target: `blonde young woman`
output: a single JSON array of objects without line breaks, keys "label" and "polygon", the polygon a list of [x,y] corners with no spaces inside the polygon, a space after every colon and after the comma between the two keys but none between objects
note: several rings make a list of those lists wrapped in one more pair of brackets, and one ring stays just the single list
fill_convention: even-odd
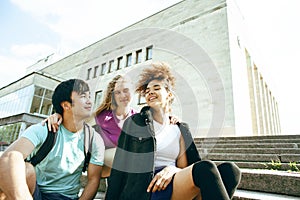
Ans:
[{"label": "blonde young woman", "polygon": [[124,124],[120,135],[113,165],[108,183],[108,187],[106,195],[106,200],[123,200],[136,199],[167,200],[198,199],[209,200],[216,199],[220,200],[224,199],[227,200],[232,198],[233,194],[239,183],[241,174],[239,169],[234,163],[224,163],[217,166],[211,161],[202,161],[195,145],[191,134],[186,124],[182,123],[175,125],[168,123],[169,119],[171,106],[174,96],[173,92],[175,81],[167,63],[155,63],[150,67],[145,69],[141,74],[136,91],[145,97],[148,106],[144,107],[141,112],[133,115],[126,120]]},{"label": "blonde young woman", "polygon": [[94,127],[97,132],[101,135],[104,141],[106,149],[105,154],[105,167],[102,173],[102,177],[108,177],[110,173],[110,170],[114,156],[119,137],[124,121],[130,116],[137,112],[130,106],[132,100],[133,92],[133,84],[127,79],[121,75],[117,75],[108,85],[104,99],[100,106],[96,109],[95,116],[95,120],[96,124]]}]

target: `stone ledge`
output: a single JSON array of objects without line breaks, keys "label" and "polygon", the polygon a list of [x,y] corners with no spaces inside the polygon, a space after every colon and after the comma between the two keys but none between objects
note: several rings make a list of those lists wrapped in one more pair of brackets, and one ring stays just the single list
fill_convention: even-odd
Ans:
[{"label": "stone ledge", "polygon": [[237,143],[229,142],[227,143],[209,143],[197,144],[196,142],[196,146],[201,149],[205,149],[220,148],[299,148],[300,144],[296,143],[265,143],[261,142],[251,143]]},{"label": "stone ledge", "polygon": [[228,144],[230,141],[230,143],[241,144],[266,143],[294,143],[299,144],[300,142],[300,138],[294,139],[295,138],[277,139],[262,139],[264,138],[258,139],[241,139],[241,137],[235,137],[237,138],[233,138],[223,139],[215,138],[214,140],[208,139],[204,139],[200,140],[196,138],[195,139],[195,143],[198,144]]},{"label": "stone ledge", "polygon": [[215,148],[207,149],[198,148],[199,153],[207,153],[205,154],[212,153],[237,153],[250,154],[254,153],[259,154],[278,154],[276,155],[285,154],[300,154],[300,148],[259,148],[241,148],[237,147],[233,148],[223,148],[213,147]]},{"label": "stone ledge", "polygon": [[270,162],[273,160],[279,160],[283,163],[295,162],[299,162],[300,160],[300,155],[298,154],[258,154],[254,153],[250,154],[236,153],[207,153],[209,154],[200,153],[201,157],[205,159],[213,160],[217,160],[236,161],[243,161],[262,162]]},{"label": "stone ledge", "polygon": [[242,173],[242,177],[241,182],[238,188],[247,190],[256,191],[266,192],[278,194],[282,194],[300,197],[300,173],[294,172],[279,171],[271,170],[249,169],[241,169]]},{"label": "stone ledge", "polygon": [[204,142],[214,141],[212,142],[219,141],[266,141],[270,142],[269,141],[273,142],[274,140],[277,141],[299,141],[300,139],[300,134],[292,135],[284,134],[286,135],[274,135],[256,136],[240,136],[222,137],[196,137],[193,139],[197,142],[198,142],[206,141]]},{"label": "stone ledge", "polygon": [[[270,161],[266,162],[260,162],[242,161],[234,161],[234,162],[239,168],[256,169],[271,169],[271,163]],[[282,170],[287,171],[291,169],[290,164],[288,163],[281,163],[280,170]],[[219,164],[227,161],[218,160],[214,160],[215,163]],[[296,164],[295,166],[297,166],[300,170],[300,164]]]}]

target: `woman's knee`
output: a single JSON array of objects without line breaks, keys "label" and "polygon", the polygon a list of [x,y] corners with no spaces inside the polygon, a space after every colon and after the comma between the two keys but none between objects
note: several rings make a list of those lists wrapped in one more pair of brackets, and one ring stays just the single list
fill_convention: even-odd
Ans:
[{"label": "woman's knee", "polygon": [[222,180],[221,176],[215,163],[211,161],[205,160],[206,161],[201,161],[194,164],[193,167],[193,177],[194,183],[199,189],[200,187],[201,195],[202,199],[229,199],[229,197],[225,187]]},{"label": "woman's knee", "polygon": [[201,180],[209,180],[214,179],[219,176],[218,170],[216,165],[214,162],[207,160],[203,160],[205,161],[202,161],[194,163],[192,171],[193,180],[196,186],[200,187],[201,183]]},{"label": "woman's knee", "polygon": [[237,183],[240,181],[241,177],[241,172],[239,168],[235,163],[231,162],[226,162],[224,163],[223,163],[219,165],[218,164],[218,169],[222,177],[223,178],[227,177],[231,177],[232,180],[233,176],[235,181]]},{"label": "woman's knee", "polygon": [[203,160],[205,161],[201,161],[194,163],[193,167],[193,171],[213,171],[217,170],[217,167],[215,163],[209,160]]}]

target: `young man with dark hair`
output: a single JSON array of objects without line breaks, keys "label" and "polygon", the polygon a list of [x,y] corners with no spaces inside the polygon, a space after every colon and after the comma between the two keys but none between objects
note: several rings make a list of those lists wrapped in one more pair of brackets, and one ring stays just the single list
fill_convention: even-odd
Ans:
[{"label": "young man with dark hair", "polygon": [[87,83],[78,79],[70,79],[59,84],[56,88],[52,97],[52,101],[55,111],[61,114],[64,119],[57,132],[55,143],[51,150],[43,160],[35,166],[23,160],[31,155],[35,154],[47,138],[48,132],[47,126],[43,126],[40,124],[33,125],[24,131],[20,138],[11,145],[9,147],[0,158],[0,188],[5,195],[7,199],[22,199],[27,200],[31,199],[40,200],[50,200],[93,199],[98,189],[101,175],[104,157],[104,144],[102,139],[98,134],[94,134],[94,129],[87,128],[92,131],[92,139],[91,144],[92,148],[91,157],[87,170],[88,183],[79,198],[78,194],[81,187],[80,180],[85,159],[84,138],[85,121],[92,115],[92,103],[90,97],[89,87]]}]

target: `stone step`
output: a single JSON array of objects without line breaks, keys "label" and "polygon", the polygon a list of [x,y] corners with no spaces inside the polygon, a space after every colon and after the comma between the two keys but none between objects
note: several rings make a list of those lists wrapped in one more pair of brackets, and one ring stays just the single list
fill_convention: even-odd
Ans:
[{"label": "stone step", "polygon": [[289,140],[291,141],[296,140],[300,140],[300,135],[279,135],[275,136],[249,136],[231,137],[210,137],[202,138],[196,137],[194,138],[195,142],[202,141],[227,141],[244,140],[251,141],[255,140],[259,141],[266,140]]},{"label": "stone step", "polygon": [[206,142],[196,143],[195,142],[196,146],[208,146],[225,145],[233,145],[231,146],[239,145],[244,145],[242,146],[249,145],[263,144],[266,145],[287,144],[288,146],[292,146],[292,148],[299,148],[300,146],[300,141],[288,141],[290,142],[278,141],[271,142],[263,141],[239,141],[235,142],[229,141],[227,142]]},{"label": "stone step", "polygon": [[279,160],[284,163],[295,162],[300,162],[300,155],[298,154],[283,154],[279,155],[273,154],[247,154],[233,153],[229,154],[225,153],[211,153],[207,154],[201,154],[202,159],[216,160],[235,161],[243,161],[262,162],[269,162],[273,160]]},{"label": "stone step", "polygon": [[[293,164],[287,163],[280,163],[280,165],[274,164],[273,165],[271,161],[265,162],[260,162],[242,161],[235,161],[234,163],[240,168],[257,169],[274,169],[288,171],[296,171],[296,168],[300,169],[300,165],[299,163],[295,165],[293,162]],[[213,161],[218,164],[225,162],[227,161],[217,160],[219,161]]]},{"label": "stone step", "polygon": [[252,141],[245,141],[241,140],[243,141],[216,141],[218,142],[212,141],[208,141],[198,142],[194,143],[198,146],[199,144],[200,146],[205,145],[224,145],[228,144],[235,145],[241,145],[258,144],[292,144],[296,147],[299,147],[300,145],[300,140],[290,141],[292,140],[286,141],[277,140],[275,141],[267,141],[263,140],[257,141],[258,140]]},{"label": "stone step", "polygon": [[253,153],[260,154],[300,154],[300,148],[220,148],[216,147],[211,149],[202,148],[198,148],[198,151],[201,153],[207,154],[208,153],[240,153],[249,154]]},{"label": "stone step", "polygon": [[241,181],[238,187],[240,189],[265,192],[300,197],[300,172],[290,172],[282,171],[268,170],[246,169],[241,169],[242,175]]},{"label": "stone step", "polygon": [[300,143],[266,143],[259,142],[255,143],[244,143],[240,144],[238,143],[234,144],[230,143],[229,144],[221,143],[222,144],[217,143],[201,144],[197,144],[195,145],[199,148],[205,148],[209,149],[216,148],[294,148],[296,149],[300,147]]}]

